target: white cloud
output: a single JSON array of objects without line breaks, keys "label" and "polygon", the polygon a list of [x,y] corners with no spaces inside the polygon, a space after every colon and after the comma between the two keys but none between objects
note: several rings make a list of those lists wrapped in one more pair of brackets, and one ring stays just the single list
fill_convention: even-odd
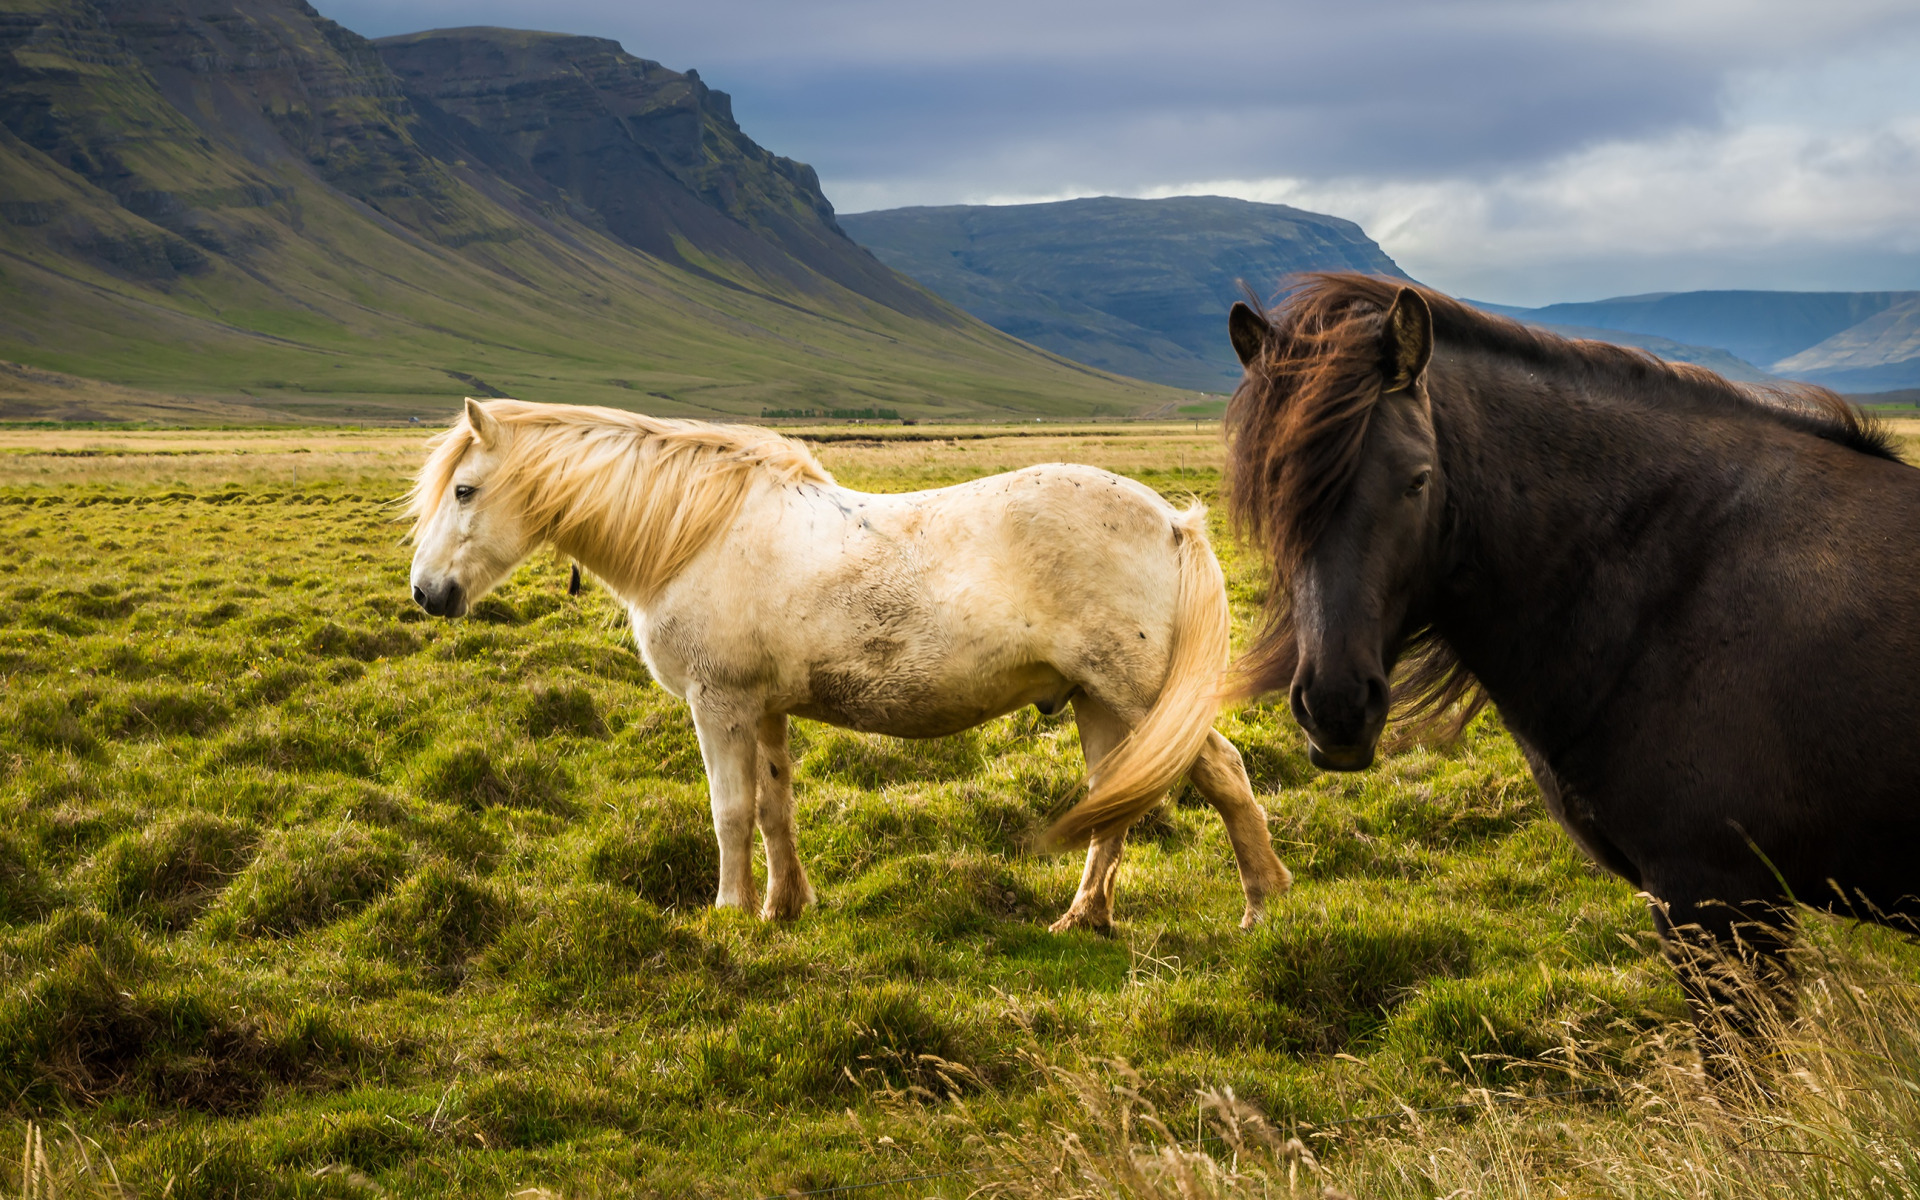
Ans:
[{"label": "white cloud", "polygon": [[481,20],[605,34],[733,93],[742,125],[767,148],[814,163],[835,206],[848,212],[910,204],[1001,203],[1104,194],[1144,196],[1210,192],[1293,204],[1357,220],[1414,276],[1460,294],[1519,303],[1706,287],[1838,289],[1920,288],[1920,11],[1911,0],[1428,0],[1227,0],[1188,9],[1155,0],[981,0],[963,5],[873,0],[724,0],[668,6],[574,0],[321,0],[328,12],[371,34]]},{"label": "white cloud", "polygon": [[[1203,178],[1124,191],[1142,197],[1219,194],[1337,214],[1358,222],[1412,275],[1452,293],[1527,305],[1634,292],[1732,287],[1851,290],[1920,288],[1920,52],[1910,43],[1796,69],[1744,72],[1729,79],[1717,125],[1677,129],[1652,137],[1607,140],[1538,162],[1481,175],[1398,179],[1386,176]],[[1097,193],[1071,184],[1025,193],[990,191],[953,199],[976,203],[1036,202]]]},{"label": "white cloud", "polygon": [[[1270,179],[1197,181],[1147,190],[1142,195],[1219,194],[1337,214],[1358,221],[1409,273],[1449,291],[1520,304],[1570,299],[1569,284],[1591,294],[1724,286],[1870,289],[1920,286],[1914,263],[1920,249],[1920,117],[1903,117],[1869,130],[1821,131],[1785,125],[1759,125],[1718,132],[1685,131],[1651,141],[1606,143],[1541,165],[1480,180],[1411,181]],[[1818,262],[1833,264],[1832,277],[1820,278]]]}]

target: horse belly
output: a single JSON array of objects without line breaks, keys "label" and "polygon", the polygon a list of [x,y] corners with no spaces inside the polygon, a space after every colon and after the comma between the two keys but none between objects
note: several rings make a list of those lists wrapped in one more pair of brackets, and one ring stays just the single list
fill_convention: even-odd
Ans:
[{"label": "horse belly", "polygon": [[1636,888],[1644,887],[1642,869],[1603,829],[1599,814],[1583,796],[1566,785],[1543,757],[1517,735],[1515,740],[1535,779],[1549,812],[1575,842],[1596,864],[1626,880]]},{"label": "horse belly", "polygon": [[1043,704],[1055,712],[1072,690],[1072,684],[1049,664],[1025,664],[1010,670],[983,672],[888,668],[868,661],[816,665],[811,672],[808,698],[788,708],[791,714],[862,732],[914,738],[949,736],[1030,704]]}]

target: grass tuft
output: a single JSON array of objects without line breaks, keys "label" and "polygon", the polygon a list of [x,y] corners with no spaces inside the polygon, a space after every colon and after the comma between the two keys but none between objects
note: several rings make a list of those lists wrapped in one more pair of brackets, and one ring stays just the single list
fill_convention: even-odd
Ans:
[{"label": "grass tuft", "polygon": [[394,892],[379,901],[366,913],[364,945],[400,966],[416,969],[435,983],[456,984],[464,977],[467,960],[497,939],[509,916],[508,906],[497,890],[445,863],[430,863]]},{"label": "grass tuft", "polygon": [[255,859],[223,893],[210,918],[215,932],[252,937],[285,937],[350,916],[391,889],[411,859],[408,848],[396,835],[344,819],[332,828],[308,828],[273,835],[263,842]]},{"label": "grass tuft", "polygon": [[667,951],[690,948],[693,935],[669,925],[654,906],[605,884],[584,884],[525,899],[530,912],[506,931],[484,958],[489,970],[512,979],[542,1006],[610,1007],[629,1003],[644,991],[648,975],[663,965]]},{"label": "grass tuft", "polygon": [[252,857],[256,839],[251,829],[237,822],[203,812],[189,812],[158,822],[137,833],[123,834],[110,842],[97,854],[92,877],[93,893],[103,910],[163,930],[186,928]]},{"label": "grass tuft", "polygon": [[1474,939],[1461,927],[1436,920],[1371,914],[1365,923],[1340,919],[1325,912],[1289,907],[1276,914],[1256,935],[1245,970],[1247,983],[1254,995],[1279,1007],[1295,1030],[1301,1049],[1324,1053],[1337,1051],[1378,1031],[1390,1010],[1413,995],[1418,986],[1435,977],[1460,975],[1471,968]]},{"label": "grass tuft", "polygon": [[542,684],[529,689],[522,707],[522,720],[528,734],[535,739],[563,735],[599,738],[607,735],[608,727],[591,692],[579,686],[555,686]]},{"label": "grass tuft", "polygon": [[960,1077],[949,1065],[973,1056],[975,1039],[951,1017],[936,1010],[914,991],[898,985],[884,985],[847,994],[823,993],[794,999],[776,1009],[757,1008],[742,1015],[728,1039],[700,1043],[698,1075],[706,1086],[750,1096],[762,1104],[786,1105],[880,1087],[914,1088],[941,1099],[961,1091]]},{"label": "grass tuft", "polygon": [[629,889],[662,909],[696,910],[711,903],[718,890],[718,856],[708,803],[703,789],[655,788],[640,811],[628,817],[619,828],[598,838],[586,856],[586,872],[591,879]]},{"label": "grass tuft", "polygon": [[52,907],[53,897],[50,881],[19,838],[0,829],[0,926],[36,921]]},{"label": "grass tuft", "polygon": [[532,751],[499,752],[479,743],[467,742],[430,750],[416,767],[415,782],[420,794],[431,799],[476,810],[494,806],[555,811],[567,810],[566,792],[572,784],[563,766]]}]

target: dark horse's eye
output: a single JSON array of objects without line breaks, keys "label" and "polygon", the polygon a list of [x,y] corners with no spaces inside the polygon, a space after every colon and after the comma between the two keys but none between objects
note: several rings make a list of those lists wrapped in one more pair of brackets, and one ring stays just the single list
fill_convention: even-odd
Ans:
[{"label": "dark horse's eye", "polygon": [[1412,479],[1406,490],[1406,495],[1410,497],[1419,495],[1427,486],[1431,474],[1431,470],[1422,470]]},{"label": "dark horse's eye", "polygon": [[456,485],[454,492],[457,501],[464,502],[472,498],[477,490],[476,487],[469,485]]}]

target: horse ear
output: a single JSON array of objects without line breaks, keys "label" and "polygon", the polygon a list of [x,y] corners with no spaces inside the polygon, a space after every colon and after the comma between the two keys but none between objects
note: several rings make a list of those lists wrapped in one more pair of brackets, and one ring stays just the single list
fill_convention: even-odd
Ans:
[{"label": "horse ear", "polygon": [[1388,391],[1405,390],[1416,382],[1430,361],[1433,346],[1432,315],[1426,300],[1413,288],[1401,288],[1385,318],[1382,350]]},{"label": "horse ear", "polygon": [[499,420],[491,415],[481,403],[468,396],[465,400],[465,415],[479,442],[483,449],[492,450],[498,443],[501,431]]},{"label": "horse ear", "polygon": [[1231,343],[1243,367],[1248,366],[1263,352],[1271,333],[1271,326],[1245,302],[1234,302],[1229,314],[1228,330]]}]

